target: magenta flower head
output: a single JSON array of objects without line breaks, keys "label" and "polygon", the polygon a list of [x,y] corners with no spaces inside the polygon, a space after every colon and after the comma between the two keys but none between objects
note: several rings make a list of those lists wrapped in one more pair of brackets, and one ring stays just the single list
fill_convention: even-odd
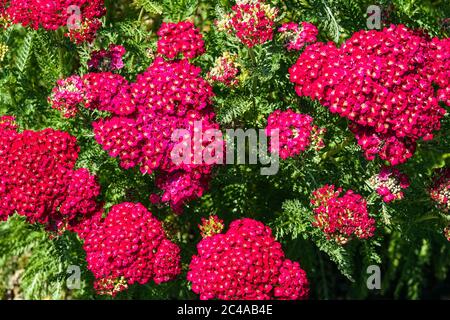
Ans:
[{"label": "magenta flower head", "polygon": [[388,203],[395,200],[399,200],[403,199],[404,195],[403,190],[408,188],[410,184],[408,176],[400,172],[398,169],[389,167],[382,167],[380,173],[372,177],[369,181],[369,183],[374,190],[382,197],[384,202]]},{"label": "magenta flower head", "polygon": [[[406,162],[415,152],[418,139],[429,140],[433,138],[433,133],[440,129],[442,119],[446,111],[439,105],[440,101],[450,106],[450,82],[447,71],[450,67],[450,41],[446,39],[430,38],[421,33],[410,30],[401,25],[393,25],[380,31],[358,31],[339,48],[334,43],[315,43],[306,48],[290,71],[290,76],[298,95],[309,97],[320,102],[332,112],[350,120],[350,127],[368,160],[374,160],[377,156],[395,166]],[[286,26],[285,30],[290,30],[293,26]]]},{"label": "magenta flower head", "polygon": [[0,204],[0,220],[5,220],[11,215],[16,213],[27,218],[30,223],[39,223],[44,225],[47,230],[54,232],[62,232],[73,228],[84,219],[89,218],[100,210],[101,206],[97,199],[100,193],[100,187],[95,176],[91,175],[88,170],[83,168],[75,169],[75,164],[78,158],[79,148],[75,138],[67,133],[50,129],[39,131],[32,131],[28,130],[18,133],[13,117],[0,117],[0,196],[2,200]]},{"label": "magenta flower head", "polygon": [[181,21],[183,22],[176,23],[166,22],[162,23],[161,27],[157,33],[159,37],[157,45],[157,53],[171,59],[177,58],[180,55],[185,58],[192,59],[205,53],[203,37],[198,28],[190,21]]},{"label": "magenta flower head", "polygon": [[152,280],[157,284],[173,280],[181,273],[180,251],[179,247],[167,239],[161,223],[140,203],[123,203],[113,206],[106,218],[96,217],[84,225],[85,230],[82,234],[88,267],[97,279],[95,285],[97,293],[115,296],[119,292],[125,290],[128,286],[135,283],[144,284]]},{"label": "magenta flower head", "polygon": [[107,50],[101,50],[95,51],[91,53],[91,58],[88,62],[88,66],[90,70],[103,72],[119,70],[124,67],[124,63],[122,59],[126,52],[126,50],[123,46],[119,45],[111,44]]},{"label": "magenta flower head", "polygon": [[216,22],[218,29],[234,35],[245,45],[250,48],[265,43],[273,39],[274,27],[278,13],[278,9],[273,7],[261,0],[237,0],[235,5],[232,8],[232,12],[226,15],[220,20]]},{"label": "magenta flower head", "polygon": [[366,239],[374,236],[375,226],[375,220],[369,217],[366,200],[361,196],[355,193],[351,189],[342,195],[343,191],[341,188],[336,189],[334,185],[327,185],[314,191],[311,199],[311,203],[314,207],[315,219],[313,226],[322,230],[328,239],[334,239],[338,244],[345,245],[353,238]]},{"label": "magenta flower head", "polygon": [[192,257],[187,278],[192,284],[192,290],[199,295],[202,300],[214,299],[229,300],[267,300],[274,299],[293,300],[306,299],[309,294],[309,287],[305,271],[301,269],[299,264],[286,258],[279,242],[273,237],[271,229],[260,222],[250,219],[243,219],[232,222],[226,233],[221,233],[205,237],[197,246],[198,254]]}]

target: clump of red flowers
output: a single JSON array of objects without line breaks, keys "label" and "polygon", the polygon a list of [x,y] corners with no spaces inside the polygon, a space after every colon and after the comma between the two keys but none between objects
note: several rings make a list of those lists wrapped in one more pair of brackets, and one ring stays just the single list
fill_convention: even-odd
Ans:
[{"label": "clump of red flowers", "polygon": [[303,47],[309,43],[313,43],[317,41],[318,30],[316,26],[312,24],[307,22],[302,22],[299,26],[299,24],[293,22],[289,22],[282,25],[278,30],[281,34],[282,39],[284,39],[286,43],[286,48],[290,51],[300,51]]},{"label": "clump of red flowers", "polygon": [[[273,153],[278,153],[281,158],[285,159],[296,156],[307,150],[307,149],[311,144],[311,136],[314,127],[313,122],[313,118],[310,116],[295,112],[290,109],[286,111],[277,110],[270,115],[268,119],[268,124],[266,128],[266,135],[271,138],[269,150]],[[278,135],[278,142],[273,138]]]},{"label": "clump of red flowers", "polygon": [[181,212],[185,203],[202,196],[208,185],[214,164],[219,164],[221,159],[216,148],[210,148],[213,143],[224,143],[213,136],[208,136],[207,132],[219,129],[212,106],[213,90],[207,81],[201,77],[201,69],[189,63],[187,59],[167,61],[159,55],[144,73],[138,75],[135,83],[130,83],[120,75],[109,72],[89,73],[81,77],[74,76],[68,79],[60,80],[50,99],[51,106],[64,112],[66,116],[74,116],[80,107],[110,112],[110,116],[99,120],[93,123],[95,139],[111,156],[119,158],[121,167],[127,169],[138,166],[143,174],[156,173],[156,184],[163,192],[158,195],[152,195],[152,202],[168,202],[176,212]]},{"label": "clump of red flowers", "polygon": [[[159,188],[163,190],[161,201],[170,203],[173,209],[178,212],[186,202],[202,196],[204,191],[207,187],[213,164],[204,162],[205,149],[214,141],[213,137],[208,138],[203,134],[209,130],[219,130],[219,125],[215,122],[211,104],[211,100],[213,95],[211,86],[200,76],[200,68],[193,66],[186,60],[168,62],[161,58],[157,58],[144,74],[138,75],[136,82],[131,85],[130,90],[138,111],[129,118],[115,117],[96,123],[94,129],[97,141],[113,156],[116,149],[122,161],[122,165],[127,167],[139,165],[142,173],[147,174],[158,172],[156,183]],[[180,130],[184,131],[182,135],[176,137]]]},{"label": "clump of red flowers", "polygon": [[82,77],[75,75],[68,78],[57,80],[57,86],[53,88],[52,93],[48,100],[53,108],[59,111],[67,118],[71,118],[76,116],[79,110],[79,105],[84,102],[86,93]]},{"label": "clump of red flowers", "polygon": [[91,58],[88,62],[88,66],[90,70],[95,71],[105,72],[119,70],[124,67],[124,63],[122,59],[126,52],[126,50],[123,46],[119,45],[111,44],[107,50],[104,49],[92,52],[91,54]]},{"label": "clump of red flowers", "polygon": [[78,113],[81,107],[87,108],[93,110],[107,111],[119,115],[129,115],[135,112],[135,106],[131,98],[128,81],[120,75],[109,72],[101,72],[97,73],[89,73],[81,77],[76,75],[63,79],[58,80],[57,85],[52,91],[52,95],[48,98],[52,107],[62,112],[64,116],[68,118],[75,117]]},{"label": "clump of red flowers", "polygon": [[180,53],[185,58],[192,59],[205,53],[203,37],[198,28],[190,21],[183,21],[178,23],[164,22],[157,33],[159,40],[157,46],[157,53],[171,59],[177,58]]},{"label": "clump of red flowers", "polygon": [[296,86],[296,94],[317,100],[332,112],[352,121],[351,128],[369,160],[373,160],[377,155],[382,159],[396,165],[406,162],[414,153],[418,139],[429,140],[433,138],[433,132],[440,129],[440,121],[446,112],[439,104],[440,100],[450,106],[450,95],[448,71],[450,67],[450,41],[431,38],[421,33],[412,31],[401,25],[394,25],[381,31],[358,31],[339,48],[333,43],[316,43],[307,47],[290,71],[291,80]]},{"label": "clump of red flowers", "polygon": [[152,280],[157,284],[173,280],[181,273],[180,251],[179,247],[167,239],[161,223],[140,203],[123,203],[112,207],[106,218],[94,217],[90,223],[85,223],[84,228],[80,233],[84,239],[84,248],[89,270],[93,272],[96,279],[95,288],[99,294],[115,295],[135,283],[144,284]]},{"label": "clump of red flowers", "polygon": [[47,30],[56,30],[62,27],[68,27],[69,31],[66,36],[70,37],[72,41],[79,43],[87,41],[90,42],[94,40],[96,32],[101,26],[100,18],[105,14],[106,10],[103,0],[30,0],[26,1],[20,0],[11,0],[0,2],[0,17],[15,24],[20,24],[26,27],[30,27],[36,30],[40,28]]},{"label": "clump of red flowers", "polygon": [[254,300],[287,299],[291,300],[306,299],[309,293],[308,281],[305,273],[297,262],[293,262],[286,258],[279,242],[274,239],[271,229],[260,222],[250,219],[243,219],[232,222],[227,233],[214,235],[204,238],[197,246],[198,254],[193,256],[187,277],[192,284],[192,290],[199,295],[202,300],[214,299],[229,300]]},{"label": "clump of red flowers", "polygon": [[239,82],[237,78],[240,71],[239,66],[237,62],[237,55],[229,53],[230,52],[225,52],[222,56],[216,59],[214,67],[208,72],[207,79],[211,82],[218,82],[230,87],[238,86]]},{"label": "clump of red flowers", "polygon": [[408,176],[404,174],[397,169],[388,167],[383,167],[380,172],[369,180],[369,183],[378,194],[382,197],[384,202],[388,203],[396,200],[400,200],[404,198],[404,194],[402,190],[406,189],[410,186],[410,182]]},{"label": "clump of red flowers", "polygon": [[64,132],[47,129],[38,132],[28,130],[18,133],[13,117],[0,117],[0,199],[0,219],[5,220],[14,213],[25,216],[30,223],[43,223],[49,231],[60,231],[74,227],[84,219],[89,217],[99,211],[100,205],[97,201],[100,191],[100,187],[95,177],[83,168],[75,170],[75,164],[78,157],[79,149],[75,138]]},{"label": "clump of red flowers", "polygon": [[235,5],[232,8],[232,12],[224,16],[221,20],[217,22],[217,26],[220,31],[225,31],[234,35],[244,44],[249,47],[253,47],[256,45],[262,44],[273,39],[275,21],[278,14],[278,9],[273,7],[261,0],[237,0]]},{"label": "clump of red flowers", "polygon": [[446,168],[438,171],[437,175],[433,183],[433,185],[429,191],[431,198],[438,204],[439,208],[445,212],[450,212],[450,168]]},{"label": "clump of red flowers", "polygon": [[328,239],[333,239],[339,244],[343,245],[349,242],[353,238],[366,239],[374,236],[375,226],[375,220],[369,217],[367,206],[367,201],[361,196],[350,190],[343,195],[341,195],[344,191],[340,188],[336,189],[334,185],[326,185],[313,192],[311,202],[314,207],[315,219],[313,226],[319,228],[324,232]]}]

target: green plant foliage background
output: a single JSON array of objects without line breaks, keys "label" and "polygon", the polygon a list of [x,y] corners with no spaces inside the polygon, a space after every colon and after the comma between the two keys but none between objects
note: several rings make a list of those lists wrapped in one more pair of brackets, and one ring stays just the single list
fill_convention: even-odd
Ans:
[{"label": "green plant foliage background", "polygon": [[[124,299],[196,299],[184,277],[191,258],[196,251],[195,245],[200,239],[197,226],[202,218],[215,213],[228,222],[241,217],[251,217],[269,224],[285,249],[288,257],[299,261],[308,274],[312,299],[443,298],[450,296],[450,246],[441,233],[450,219],[437,210],[427,194],[434,170],[450,164],[450,118],[447,113],[440,131],[433,142],[421,142],[414,158],[400,169],[409,174],[413,183],[402,202],[386,205],[377,198],[366,182],[379,169],[381,162],[367,162],[347,127],[347,122],[328,112],[324,107],[296,95],[288,78],[288,68],[298,59],[298,53],[288,53],[278,39],[249,50],[232,37],[215,31],[214,22],[221,13],[229,10],[234,1],[222,0],[108,0],[104,27],[94,45],[74,46],[59,32],[34,31],[17,26],[0,31],[0,43],[8,44],[9,52],[0,66],[0,114],[15,115],[21,129],[42,129],[48,127],[67,131],[77,137],[81,148],[79,166],[88,168],[99,177],[102,187],[102,198],[107,208],[124,201],[140,201],[162,220],[171,236],[182,248],[184,273],[175,281],[159,286],[152,284],[132,287],[117,297]],[[131,81],[152,62],[150,51],[155,50],[156,31],[162,21],[179,21],[190,17],[203,32],[208,52],[194,61],[206,72],[223,51],[239,53],[239,63],[243,66],[242,85],[235,89],[216,87],[215,107],[218,119],[224,128],[263,128],[268,115],[275,110],[289,108],[312,115],[318,125],[327,128],[326,149],[319,153],[311,152],[281,163],[279,175],[262,177],[258,166],[223,166],[216,171],[210,192],[201,199],[190,203],[182,216],[176,216],[167,208],[156,208],[149,203],[148,196],[154,189],[153,176],[142,176],[138,170],[121,170],[116,159],[110,158],[94,141],[90,123],[102,115],[84,109],[82,117],[67,120],[49,106],[47,99],[58,78],[87,72],[86,63],[92,50],[106,47],[111,43],[123,44],[127,49],[126,66],[120,73]],[[81,243],[74,235],[66,234],[52,240],[39,226],[30,226],[19,217],[0,224],[0,297],[36,299],[103,299],[92,292],[93,277],[86,267]],[[282,21],[310,21],[319,27],[321,41],[334,41],[341,43],[354,32],[366,28],[366,8],[374,3],[383,7],[385,23],[402,23],[412,28],[422,28],[432,36],[449,37],[450,27],[443,24],[443,19],[450,16],[450,2],[443,0],[369,0],[275,0],[270,2],[280,8]],[[367,241],[355,241],[343,247],[327,240],[311,226],[312,213],[309,200],[312,191],[326,183],[353,189],[369,199],[371,215],[377,219],[378,231],[374,238]],[[380,265],[382,273],[382,289],[370,291],[366,287],[367,265]],[[67,267],[75,265],[82,267],[82,284],[80,289],[67,290]]]}]

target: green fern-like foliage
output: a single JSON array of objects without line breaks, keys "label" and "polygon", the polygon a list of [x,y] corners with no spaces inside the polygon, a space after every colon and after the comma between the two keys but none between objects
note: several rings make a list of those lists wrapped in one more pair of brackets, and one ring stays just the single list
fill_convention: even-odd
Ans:
[{"label": "green fern-like foliage", "polygon": [[67,281],[70,276],[70,266],[85,268],[84,254],[81,248],[81,243],[72,235],[65,235],[51,240],[49,234],[40,228],[29,224],[21,217],[15,216],[0,225],[0,289],[4,297],[11,290],[10,283],[15,277],[20,286],[16,292],[14,298],[31,299],[58,299],[73,298],[91,295],[92,281],[87,281],[91,277],[88,275],[80,278],[81,282],[77,290],[71,291],[67,285]]}]

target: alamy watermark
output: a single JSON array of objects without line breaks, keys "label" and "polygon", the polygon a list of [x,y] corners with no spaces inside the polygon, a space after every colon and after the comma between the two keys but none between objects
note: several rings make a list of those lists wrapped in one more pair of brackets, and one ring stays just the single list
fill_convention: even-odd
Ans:
[{"label": "alamy watermark", "polygon": [[367,268],[367,274],[369,275],[366,282],[368,290],[380,290],[381,288],[381,270],[379,266],[375,265],[372,265]]},{"label": "alamy watermark", "polygon": [[279,170],[279,155],[277,151],[279,148],[279,130],[272,130],[270,137],[271,153],[269,150],[269,141],[264,129],[249,129],[245,131],[242,129],[230,129],[226,130],[225,138],[221,130],[213,129],[203,131],[202,121],[196,121],[194,124],[194,130],[180,129],[175,130],[172,135],[172,141],[176,143],[171,153],[171,159],[177,165],[183,164],[188,165],[192,164],[197,165],[205,164],[210,165],[218,164],[237,165],[248,164],[255,165],[259,164],[266,166],[261,169],[261,175],[276,175]]},{"label": "alamy watermark", "polygon": [[380,30],[381,30],[382,26],[382,10],[380,6],[374,5],[372,5],[367,8],[367,16],[368,14],[367,22],[366,24],[368,29],[373,30],[373,29]]},{"label": "alamy watermark", "polygon": [[72,265],[68,267],[67,271],[68,277],[66,281],[67,288],[70,290],[80,289],[81,287],[81,270],[80,266]]},{"label": "alamy watermark", "polygon": [[81,10],[79,6],[75,5],[71,5],[67,8],[67,12],[69,15],[69,17],[67,21],[67,26],[69,30],[77,30],[81,28],[81,23],[82,19]]}]

